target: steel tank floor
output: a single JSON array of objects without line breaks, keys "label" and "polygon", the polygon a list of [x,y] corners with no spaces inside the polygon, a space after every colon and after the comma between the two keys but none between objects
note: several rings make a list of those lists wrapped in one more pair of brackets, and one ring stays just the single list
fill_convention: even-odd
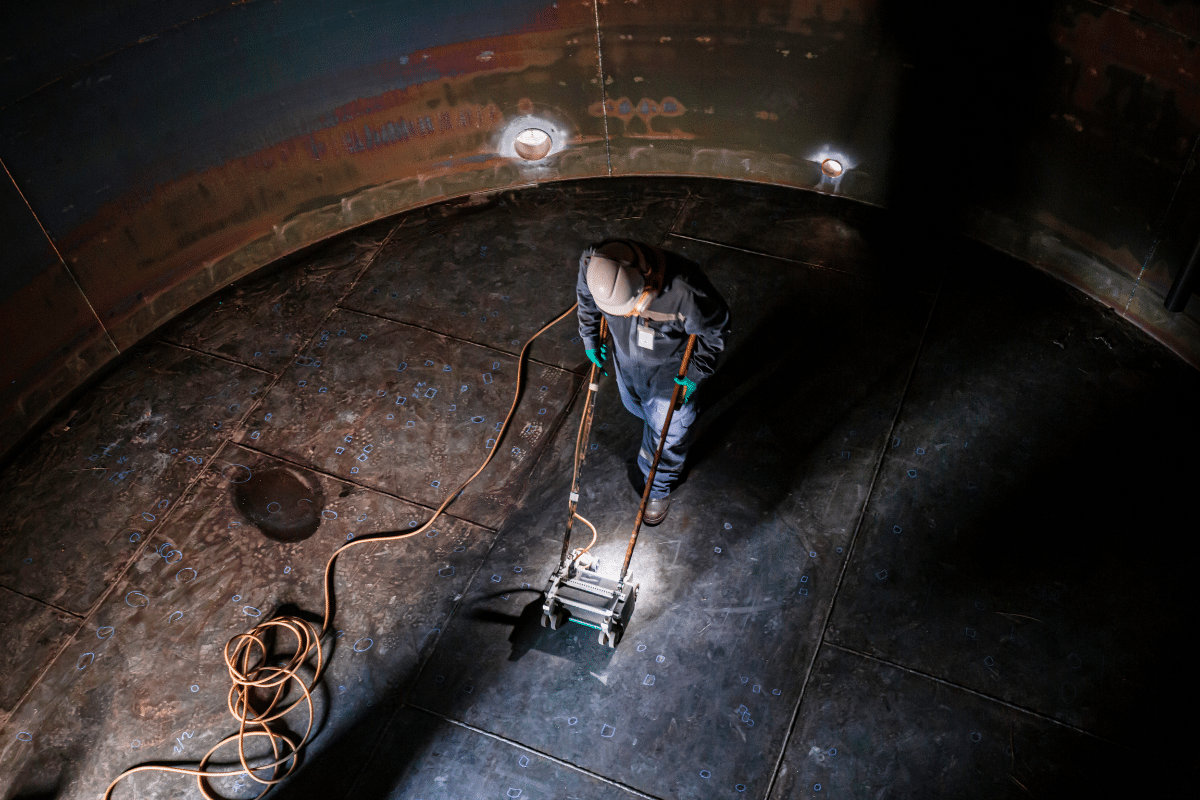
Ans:
[{"label": "steel tank floor", "polygon": [[[315,695],[317,731],[295,774],[271,795],[292,798],[795,798],[1055,797],[1161,793],[1192,762],[1181,651],[1190,637],[1192,566],[1182,552],[1194,522],[1200,374],[1079,292],[987,248],[934,233],[898,236],[885,212],[824,195],[725,182],[614,179],[529,188],[417,210],[303,252],[206,301],[126,358],[60,414],[3,472],[0,533],[0,792],[6,798],[97,798],[124,768],[147,762],[191,763],[237,728],[226,709],[225,641],[283,609],[321,614],[321,567],[345,541],[419,526],[494,446],[498,458],[427,535],[349,550],[336,564],[337,610],[326,678]],[[699,440],[668,520],[643,532],[632,566],[641,589],[631,628],[615,651],[584,628],[541,629],[539,595],[558,557],[586,364],[572,317],[531,347],[526,388],[511,431],[497,444],[524,339],[572,304],[580,249],[612,235],[656,243],[698,261],[731,305],[735,330],[720,372],[702,388]],[[606,382],[601,391],[579,510],[599,527],[601,571],[618,569],[638,500],[629,471],[641,428]],[[114,798],[200,797],[194,779],[143,772],[118,785]],[[254,797],[261,788],[239,774],[213,783],[223,797]]]}]

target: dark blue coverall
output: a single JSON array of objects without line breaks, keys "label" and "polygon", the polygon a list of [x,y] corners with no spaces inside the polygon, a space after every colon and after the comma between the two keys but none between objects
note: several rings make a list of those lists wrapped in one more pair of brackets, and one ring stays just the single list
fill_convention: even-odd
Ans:
[{"label": "dark blue coverall", "polygon": [[[675,381],[691,333],[698,336],[686,377],[699,384],[716,370],[718,354],[724,349],[731,325],[728,305],[695,263],[668,251],[661,251],[666,261],[663,289],[650,303],[643,317],[605,315],[597,306],[586,283],[587,263],[593,252],[591,247],[582,254],[577,284],[579,332],[585,349],[600,348],[599,335],[601,316],[606,317],[613,344],[616,378],[623,403],[628,410],[644,422],[638,466],[647,477],[675,386]],[[697,414],[695,401],[676,408],[651,489],[651,498],[665,498],[678,481],[691,440],[689,430]],[[639,326],[645,326],[653,332],[653,348],[639,346]],[[654,257],[650,246],[638,243],[650,259]]]}]

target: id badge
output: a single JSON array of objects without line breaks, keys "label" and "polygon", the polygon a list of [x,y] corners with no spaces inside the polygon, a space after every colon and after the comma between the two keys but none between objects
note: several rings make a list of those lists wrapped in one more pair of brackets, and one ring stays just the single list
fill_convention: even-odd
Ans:
[{"label": "id badge", "polygon": [[643,323],[639,323],[637,327],[637,343],[640,348],[650,350],[654,350],[655,331],[651,328]]}]

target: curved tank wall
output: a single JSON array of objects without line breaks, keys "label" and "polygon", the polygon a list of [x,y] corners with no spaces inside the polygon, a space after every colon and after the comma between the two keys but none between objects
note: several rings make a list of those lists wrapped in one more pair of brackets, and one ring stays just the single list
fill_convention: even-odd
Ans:
[{"label": "curved tank wall", "polygon": [[[941,0],[572,0],[377,0],[373,2],[124,0],[102,5],[49,2],[6,13],[0,93],[0,213],[8,253],[0,277],[0,317],[8,347],[0,377],[0,453],[6,450],[73,389],[173,316],[232,280],[323,238],[412,207],[455,196],[568,178],[671,174],[766,182],[888,206],[903,240],[936,258],[940,239],[961,231],[1024,259],[1091,294],[1200,366],[1200,308],[1194,298],[1185,313],[1168,314],[1161,301],[1194,242],[1200,185],[1193,166],[1200,125],[1200,11],[1193,3],[1135,0],[1116,8],[1093,2],[1014,2],[987,8]],[[525,161],[514,150],[515,135],[530,127],[550,134],[551,150],[539,160]]]}]

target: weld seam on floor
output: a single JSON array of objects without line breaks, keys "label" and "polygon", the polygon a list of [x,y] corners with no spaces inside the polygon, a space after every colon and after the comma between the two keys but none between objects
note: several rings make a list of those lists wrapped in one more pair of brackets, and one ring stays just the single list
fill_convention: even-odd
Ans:
[{"label": "weld seam on floor", "polygon": [[[450,611],[432,644],[426,657],[421,660],[412,680],[404,691],[405,698],[416,688],[426,668],[436,653],[441,639],[452,624],[459,610],[463,605],[480,573],[500,539],[500,534],[498,530],[486,552],[460,594],[458,600]],[[552,431],[547,440],[547,444],[532,466],[526,480],[517,495],[518,499],[536,472],[538,464],[551,453],[554,440],[570,415],[572,406],[576,403],[582,390],[581,382],[560,418],[559,426]],[[353,791],[364,774],[400,709],[405,705],[430,713],[425,709],[405,701],[399,705],[380,734],[370,754],[344,797],[349,798],[354,796]]]},{"label": "weld seam on floor", "polygon": [[[523,498],[541,461],[551,454],[555,437],[563,430],[567,420],[571,415],[573,406],[579,399],[584,390],[585,382],[581,380],[574,388],[572,395],[562,410],[553,421],[552,427],[546,439],[546,443],[526,473],[524,478],[514,492],[514,507],[505,518],[504,522],[507,522],[508,517],[520,505],[519,501]],[[498,441],[496,446],[501,445]]]},{"label": "weld seam on floor", "polygon": [[[669,235],[675,237],[713,246],[737,251],[761,257],[804,266],[815,269],[844,275],[868,282],[877,282],[876,278],[828,266],[754,250],[703,238],[695,237],[671,231]],[[929,296],[937,293],[918,288],[909,288],[908,290],[914,293]]]},{"label": "weld seam on floor", "polygon": [[8,591],[45,606],[69,615],[81,621],[84,620],[86,615],[71,611],[39,598],[3,584],[0,584],[0,589]]},{"label": "weld seam on floor", "polygon": [[279,374],[232,358],[186,345],[167,339],[162,339],[160,343],[183,350],[212,358],[241,367],[247,368],[278,379]]},{"label": "weld seam on floor", "polygon": [[[242,366],[264,373],[278,379],[287,368],[287,366],[282,367],[278,373],[238,360],[238,359],[184,344],[180,342],[164,337],[161,342],[181,349],[213,357],[235,365]],[[332,304],[331,308],[338,308],[343,301],[351,294],[363,275],[374,263],[382,249],[391,241],[401,226],[397,225],[390,230],[363,265],[357,272],[348,289]],[[306,341],[306,345],[312,341],[313,332]],[[289,366],[295,356],[291,356],[288,361]],[[322,322],[329,318],[327,313]]]},{"label": "weld seam on floor", "polygon": [[[352,780],[348,782],[346,791],[339,795],[344,800],[356,796],[355,791],[363,777],[373,762],[376,754],[397,716],[406,704],[402,700],[396,704],[386,723],[382,726],[366,758],[362,760],[361,765]],[[301,780],[305,777],[301,773],[296,779]]]},{"label": "weld seam on floor", "polygon": [[[476,579],[500,538],[500,530],[496,528],[492,542],[470,578],[464,586],[459,598],[444,622],[444,628],[439,630],[427,657],[423,659],[407,689],[406,694],[416,686],[429,661],[433,656],[444,633],[450,626],[456,613],[469,594]],[[581,383],[566,410],[560,417],[561,421],[559,425],[548,437],[547,444],[532,466],[525,482],[515,496],[521,498],[526,486],[536,471],[538,463],[551,452],[554,439],[558,434],[570,413],[570,408],[576,401],[582,388]]]},{"label": "weld seam on floor", "polygon": [[442,637],[453,621],[458,611],[464,603],[474,582],[499,540],[499,535],[497,531],[487,550],[479,561],[474,572],[459,594],[455,604],[448,613],[430,647],[427,655],[420,661],[412,679],[407,686],[402,689],[401,700],[385,725],[381,729],[375,743],[343,798],[349,798],[355,796],[353,791],[366,772],[396,717],[405,705],[409,705],[406,698],[416,686],[429,662],[433,658]]},{"label": "weld seam on floor", "polygon": [[665,247],[667,239],[673,235],[676,228],[683,217],[685,212],[689,210],[692,204],[696,199],[693,195],[690,189],[686,189],[687,193],[682,200],[674,218],[664,231],[658,242],[659,247]]},{"label": "weld seam on floor", "polygon": [[[411,322],[403,322],[384,316],[338,305],[337,309],[342,311],[380,320],[394,324],[422,330],[450,340],[482,348],[514,358],[520,358],[519,354],[515,354],[490,345],[484,344],[466,339],[431,328]],[[563,366],[542,361],[527,355],[523,361],[555,369],[578,378],[581,374]],[[552,315],[551,319],[558,315]]]},{"label": "weld seam on floor", "polygon": [[945,280],[945,270],[939,278],[937,291],[932,302],[902,390],[900,394],[888,435],[883,441],[867,493],[851,538],[845,549],[845,557],[826,612],[819,639],[806,670],[790,723],[764,797],[770,798],[776,783],[799,718],[800,712],[821,648],[827,644],[826,637],[831,619],[852,558],[885,461],[889,451],[888,444],[895,434],[910,386],[920,360]]},{"label": "weld seam on floor", "polygon": [[402,226],[402,221],[398,221],[389,231],[365,262],[361,269],[356,273],[346,290],[334,303],[334,307],[340,307],[355,289],[369,268],[374,265],[380,254],[393,240]]},{"label": "weld seam on floor", "polygon": [[865,278],[862,275],[837,268],[811,262],[747,248],[718,241],[689,235],[672,230],[669,235],[673,237],[746,253],[757,256],[785,262],[839,273],[858,278]]},{"label": "weld seam on floor", "polygon": [[409,707],[430,715],[449,723],[532,754],[616,788],[647,800],[663,800],[659,796],[648,794],[620,782],[519,742],[491,732],[415,704],[409,703]]},{"label": "weld seam on floor", "polygon": [[[442,638],[453,622],[459,610],[465,602],[475,581],[500,538],[499,530],[494,530],[493,539],[470,578],[459,593],[459,597],[443,622],[426,655],[419,663],[413,678],[402,691],[402,698],[407,697],[417,685],[428,664],[435,654]],[[343,798],[354,797],[354,791],[374,757],[401,708],[408,703],[403,699],[381,729],[378,737],[371,750]],[[569,414],[571,407],[577,399],[582,386],[581,382],[560,418],[559,427],[555,428],[547,439],[547,444],[532,466],[526,479],[517,495],[518,499],[535,472],[539,463],[550,451],[554,440]]]},{"label": "weld seam on floor", "polygon": [[824,641],[823,645],[908,673],[998,704],[1013,710],[1023,713],[1068,729],[1072,731],[1126,750],[1133,750],[1130,746],[1030,708],[1022,706],[1003,699],[922,671],[830,641]]},{"label": "weld seam on floor", "polygon": [[349,782],[347,790],[341,797],[347,799],[355,796],[355,790],[373,762],[374,758],[401,710],[408,704],[406,699],[418,682],[426,667],[436,652],[441,639],[468,595],[470,588],[499,539],[497,532],[470,579],[459,594],[457,600],[438,629],[438,634],[434,639],[426,655],[419,663],[412,679],[409,684],[401,689],[401,700],[396,706],[386,723],[381,727],[368,755],[363,761],[353,780]]},{"label": "weld seam on floor", "polygon": [[[52,668],[94,617],[121,582],[144,551],[144,547],[136,547],[123,566],[118,570],[109,586],[105,589],[81,619],[80,624],[39,673],[29,687],[13,705],[5,724],[13,718]],[[148,542],[150,538],[157,534],[172,517],[176,510],[183,505],[183,501],[190,493],[205,471],[205,467],[197,466],[197,472],[188,482],[187,486],[180,492],[179,497],[166,511],[150,529],[145,532],[144,540]],[[218,457],[229,442],[227,439],[218,439],[219,443],[209,458],[213,459]]]},{"label": "weld seam on floor", "polygon": [[[263,450],[242,442],[231,442],[233,445],[252,452],[331,479],[350,484],[362,489],[373,492],[431,511],[436,510],[436,506],[432,506],[417,500],[353,480],[353,479],[332,473],[315,466],[294,460]],[[441,516],[446,516],[485,530],[495,533],[498,529],[482,523],[458,516],[448,510],[443,512]]]}]

